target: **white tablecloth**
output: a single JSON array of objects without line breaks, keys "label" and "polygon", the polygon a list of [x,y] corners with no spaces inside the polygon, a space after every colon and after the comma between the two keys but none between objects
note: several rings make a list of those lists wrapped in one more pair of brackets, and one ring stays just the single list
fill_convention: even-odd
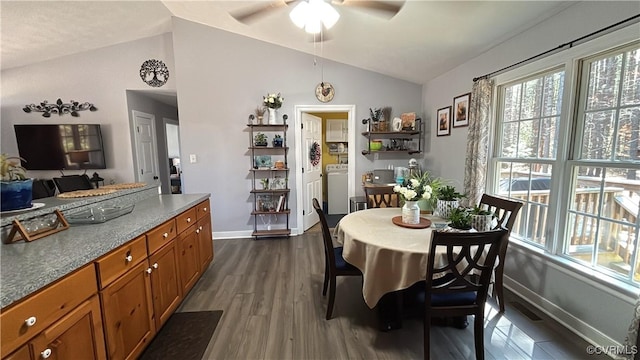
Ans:
[{"label": "white tablecloth", "polygon": [[[425,229],[412,229],[399,226],[392,223],[392,217],[401,215],[401,208],[375,208],[351,213],[342,218],[335,231],[338,243],[344,247],[343,254],[344,259],[362,271],[363,275],[363,294],[365,302],[372,309],[384,294],[395,291],[405,289],[417,282],[425,279],[427,262],[433,226]],[[443,219],[422,215],[436,223],[443,223]]]}]

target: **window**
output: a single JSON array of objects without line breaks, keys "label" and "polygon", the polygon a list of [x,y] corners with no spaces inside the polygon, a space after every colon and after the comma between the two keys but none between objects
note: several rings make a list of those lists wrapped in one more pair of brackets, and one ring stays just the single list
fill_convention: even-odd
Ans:
[{"label": "window", "polygon": [[[640,285],[640,256],[637,249],[640,226],[638,218],[640,203],[640,42],[581,59],[576,63],[569,59],[563,66],[501,84],[497,90],[497,129],[492,168],[494,175],[491,186],[496,194],[525,202],[512,231],[512,237],[606,274],[636,285]],[[565,84],[574,81],[570,79],[576,79],[576,89],[566,89]],[[555,209],[567,210],[559,216]],[[567,104],[574,104],[570,110]]]}]

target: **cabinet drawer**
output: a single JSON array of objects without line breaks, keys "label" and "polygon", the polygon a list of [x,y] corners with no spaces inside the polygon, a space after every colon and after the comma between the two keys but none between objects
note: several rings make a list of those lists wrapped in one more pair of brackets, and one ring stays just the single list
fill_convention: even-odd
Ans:
[{"label": "cabinet drawer", "polygon": [[178,233],[181,233],[196,222],[196,207],[194,207],[180,214],[176,217],[177,227]]},{"label": "cabinet drawer", "polygon": [[207,199],[196,206],[197,219],[199,220],[205,217],[209,216],[210,211],[211,211],[210,207],[210,203],[209,199]]},{"label": "cabinet drawer", "polygon": [[101,290],[127,271],[132,268],[147,257],[147,249],[144,235],[135,239],[96,261],[96,265],[98,270],[98,274]]},{"label": "cabinet drawer", "polygon": [[175,238],[176,234],[177,234],[176,223],[173,218],[150,231],[146,234],[148,250],[148,254],[152,254],[170,241]]},{"label": "cabinet drawer", "polygon": [[0,314],[0,341],[2,345],[0,357],[4,357],[34,336],[72,310],[93,294],[97,293],[97,287],[95,267],[91,264],[71,274],[11,307]]}]

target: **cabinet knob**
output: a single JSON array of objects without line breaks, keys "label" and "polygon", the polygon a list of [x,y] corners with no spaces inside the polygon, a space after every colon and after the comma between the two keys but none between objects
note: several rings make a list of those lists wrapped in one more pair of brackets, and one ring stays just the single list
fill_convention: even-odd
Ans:
[{"label": "cabinet knob", "polygon": [[188,223],[191,222],[191,218],[189,216],[186,220]]},{"label": "cabinet knob", "polygon": [[199,226],[199,230],[202,230],[204,228],[201,226]]},{"label": "cabinet knob", "polygon": [[155,269],[159,268],[158,267],[158,263],[155,263],[151,266]]},{"label": "cabinet knob", "polygon": [[145,270],[148,274],[151,274],[153,270],[151,269],[153,268],[149,268]]},{"label": "cabinet knob", "polygon": [[207,211],[207,207],[205,207],[203,209],[205,213]]},{"label": "cabinet knob", "polygon": [[168,233],[165,232],[165,234],[164,232],[162,236],[165,238],[169,237],[168,236]]},{"label": "cabinet knob", "polygon": [[41,352],[41,358],[45,359],[50,357],[52,353],[52,350],[49,348],[48,348]]},{"label": "cabinet knob", "polygon": [[35,325],[37,320],[36,317],[32,316],[25,320],[25,323],[27,327],[31,327],[31,326]]},{"label": "cabinet knob", "polygon": [[200,233],[200,229],[196,229],[196,233],[199,234]]},{"label": "cabinet knob", "polygon": [[127,262],[131,262],[133,259],[132,255],[127,255],[125,258],[125,259]]}]

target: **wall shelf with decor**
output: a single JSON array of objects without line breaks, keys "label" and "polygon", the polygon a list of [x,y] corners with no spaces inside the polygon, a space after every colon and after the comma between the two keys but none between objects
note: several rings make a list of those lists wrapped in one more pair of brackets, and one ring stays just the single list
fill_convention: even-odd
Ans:
[{"label": "wall shelf with decor", "polygon": [[[423,149],[423,141],[424,125],[421,118],[416,118],[413,127],[396,131],[366,131],[361,134],[367,138],[367,149],[362,150],[362,155],[367,155],[384,153],[409,154],[415,154],[422,153]],[[363,124],[369,123],[370,119],[364,119]]]},{"label": "wall shelf with decor", "polygon": [[288,183],[289,172],[288,161],[287,131],[288,127],[287,120],[287,115],[282,115],[282,124],[253,124],[254,118],[250,115],[248,127],[250,139],[249,150],[250,158],[251,192],[253,203],[253,209],[250,215],[253,217],[254,227],[252,234],[253,238],[264,237],[272,237],[289,236],[291,232],[289,223],[290,211],[288,204],[290,191]]}]

